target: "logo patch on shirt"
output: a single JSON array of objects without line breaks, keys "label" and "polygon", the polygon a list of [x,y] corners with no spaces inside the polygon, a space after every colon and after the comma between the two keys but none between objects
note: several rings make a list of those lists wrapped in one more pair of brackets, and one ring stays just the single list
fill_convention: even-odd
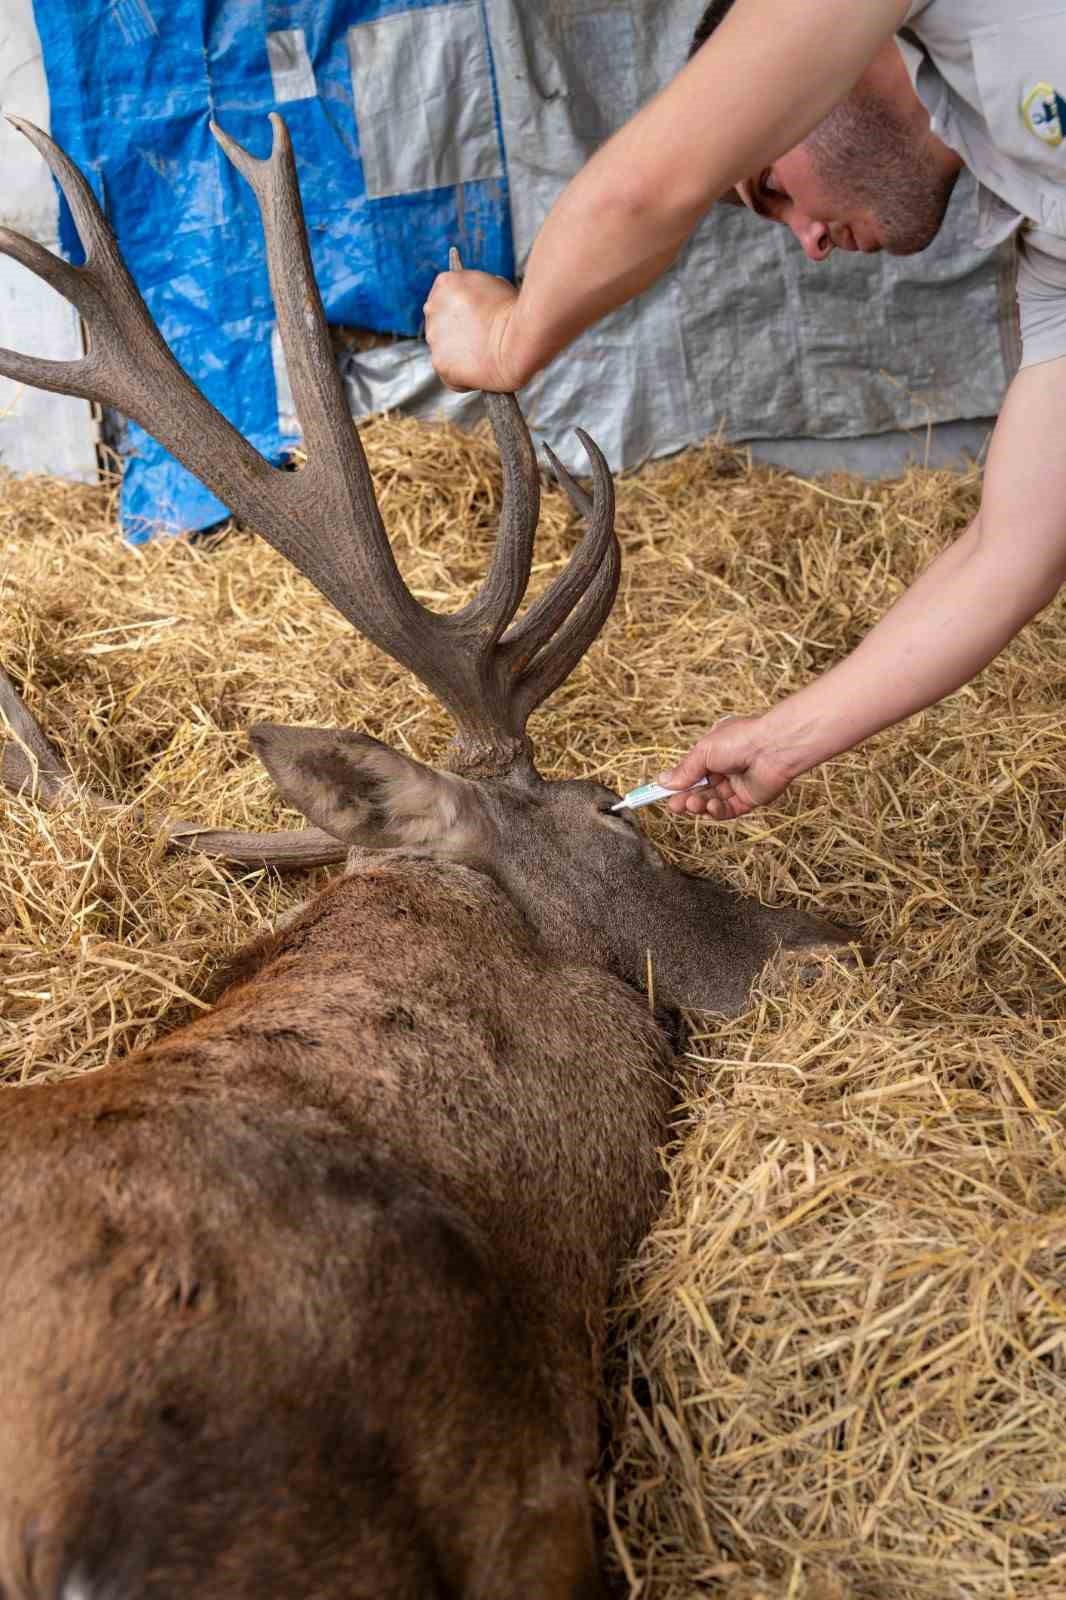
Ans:
[{"label": "logo patch on shirt", "polygon": [[1066,99],[1048,82],[1039,82],[1023,93],[1020,109],[1023,120],[1031,133],[1048,145],[1054,147],[1060,146],[1066,137]]}]

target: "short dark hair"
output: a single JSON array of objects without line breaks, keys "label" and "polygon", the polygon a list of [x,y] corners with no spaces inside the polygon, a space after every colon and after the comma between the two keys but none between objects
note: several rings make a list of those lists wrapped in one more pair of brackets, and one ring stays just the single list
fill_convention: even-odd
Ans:
[{"label": "short dark hair", "polygon": [[696,53],[722,21],[732,7],[733,0],[711,0],[696,28],[689,51],[689,59]]}]

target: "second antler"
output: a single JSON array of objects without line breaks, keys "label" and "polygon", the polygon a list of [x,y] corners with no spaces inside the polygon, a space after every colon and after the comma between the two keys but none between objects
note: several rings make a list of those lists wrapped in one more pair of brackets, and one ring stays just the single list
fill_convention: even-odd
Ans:
[{"label": "second antler", "polygon": [[[12,230],[0,229],[0,252],[13,257],[65,296],[80,312],[89,334],[88,352],[74,361],[47,361],[0,348],[0,375],[113,407],[139,423],[312,582],[353,626],[418,676],[451,712],[458,728],[450,765],[485,776],[531,760],[525,727],[529,714],[572,670],[600,629],[612,606],[619,575],[619,551],[613,528],[613,485],[603,455],[579,429],[592,471],[592,497],[577,486],[549,450],[552,471],[588,525],[566,568],[519,622],[512,622],[528,583],[539,504],[538,472],[529,434],[513,394],[484,396],[503,464],[503,500],[493,561],[483,587],[466,606],[448,617],[430,612],[411,594],[400,575],[377,505],[365,453],[348,411],[311,262],[289,134],[275,113],[271,156],[255,159],[212,123],[213,136],[253,189],[261,212],[278,326],[307,452],[307,464],[296,473],[273,466],[211,405],[175,360],[149,313],[118,251],[117,242],[81,172],[48,136],[21,117],[9,119],[40,151],[67,198],[85,250],[85,265],[74,266]],[[0,771],[6,784],[20,786],[35,777],[41,799],[54,802],[72,778],[6,678],[0,673],[0,706],[16,734]],[[177,823],[172,838],[232,859],[259,861],[287,860],[291,865],[338,859],[342,850],[324,835],[234,835]]]}]

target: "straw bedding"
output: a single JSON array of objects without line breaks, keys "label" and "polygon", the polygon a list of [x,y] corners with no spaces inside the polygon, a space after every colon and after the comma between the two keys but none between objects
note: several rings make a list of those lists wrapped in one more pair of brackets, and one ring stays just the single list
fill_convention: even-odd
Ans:
[{"label": "straw bedding", "polygon": [[[768,973],[747,1014],[731,1023],[695,1017],[662,1219],[622,1284],[610,1386],[610,1443],[596,1490],[618,1591],[651,1600],[1066,1596],[1066,732],[1066,608],[1051,606],[978,681],[933,710],[799,781],[781,801],[730,827],[649,817],[655,839],[685,867],[715,871],[767,899],[803,903],[863,929],[885,958],[863,972],[832,966],[811,985]],[[360,640],[250,533],[129,550],[116,538],[109,492],[41,480],[0,482],[0,655],[78,774],[127,810],[102,816],[78,805],[47,815],[28,802],[4,801],[0,869],[1,1070],[11,1084],[91,1070],[188,1018],[227,952],[309,892],[308,875],[289,881],[162,852],[160,824],[168,814],[245,828],[291,825],[242,736],[256,718],[355,725],[433,760],[450,730],[426,692]],[[718,715],[767,705],[852,646],[977,506],[978,478],[916,470],[889,486],[839,478],[814,486],[711,445],[620,482],[618,524],[626,555],[621,597],[601,642],[531,727],[545,774],[594,775],[621,789],[653,773]],[[492,440],[382,418],[363,428],[385,518],[409,583],[429,605],[453,608],[484,572],[500,498]],[[544,583],[572,548],[575,522],[558,494],[546,492],[534,581]]]}]

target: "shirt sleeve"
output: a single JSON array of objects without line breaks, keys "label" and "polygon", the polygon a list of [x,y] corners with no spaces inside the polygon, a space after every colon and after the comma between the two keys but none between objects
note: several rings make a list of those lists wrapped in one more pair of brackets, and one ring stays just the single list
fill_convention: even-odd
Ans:
[{"label": "shirt sleeve", "polygon": [[1066,241],[1031,227],[1022,230],[1018,237],[1017,297],[1022,350],[1021,368],[1031,366],[1066,356]]}]

